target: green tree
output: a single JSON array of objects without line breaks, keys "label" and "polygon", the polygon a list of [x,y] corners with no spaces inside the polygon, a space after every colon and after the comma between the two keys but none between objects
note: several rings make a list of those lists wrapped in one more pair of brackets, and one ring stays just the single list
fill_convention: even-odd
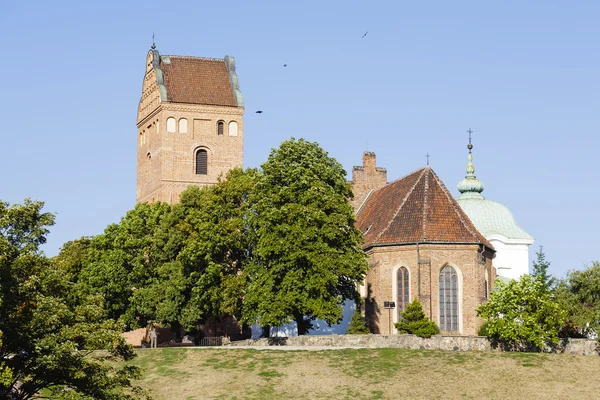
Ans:
[{"label": "green tree", "polygon": [[400,334],[413,334],[420,337],[427,338],[431,337],[432,335],[440,333],[439,327],[432,321],[427,318],[419,301],[415,298],[412,302],[407,305],[405,311],[401,313],[401,320],[394,325]]},{"label": "green tree", "polygon": [[559,283],[556,291],[559,302],[566,311],[569,318],[565,327],[567,334],[586,337],[599,337],[600,329],[600,262],[594,261],[591,266],[587,266],[584,270],[570,271],[565,279]]},{"label": "green tree", "polygon": [[565,319],[565,312],[557,302],[554,295],[548,291],[546,286],[542,280],[525,274],[519,281],[512,280],[508,283],[497,280],[495,286],[487,302],[477,308],[478,315],[488,319],[487,330],[488,337],[494,342],[502,344],[506,350],[527,351],[542,351],[546,345],[557,345],[559,341],[559,331]]},{"label": "green tree", "polygon": [[[0,362],[0,387],[6,386],[10,385],[13,379],[13,375],[11,370],[3,363],[5,362]],[[2,352],[2,333],[0,330],[0,355]]]},{"label": "green tree", "polygon": [[539,250],[536,254],[536,260],[533,264],[533,271],[531,275],[536,279],[540,280],[543,284],[546,290],[549,291],[553,289],[556,283],[556,279],[552,277],[552,275],[548,273],[548,269],[550,265],[550,262],[546,260],[545,252],[544,254],[543,250],[543,246],[540,246]]},{"label": "green tree", "polygon": [[44,256],[38,247],[45,242],[48,229],[54,222],[53,214],[40,212],[44,203],[26,199],[23,205],[11,205],[0,201],[0,323],[0,330],[3,334],[0,350],[0,363],[7,367],[10,375],[3,374],[0,384],[0,398],[27,399],[34,397],[43,389],[49,390],[53,397],[86,398],[119,399],[138,397],[132,387],[132,379],[139,375],[138,369],[130,366],[119,367],[113,361],[130,360],[134,355],[133,350],[125,343],[115,322],[104,318],[102,297],[98,295],[86,296],[77,294],[74,283],[66,279],[65,273]]},{"label": "green tree", "polygon": [[[135,328],[145,325],[145,320],[152,315],[139,315],[131,303],[134,291],[146,287],[155,280],[164,264],[173,260],[183,244],[179,239],[176,231],[172,229],[170,217],[171,205],[158,202],[151,204],[138,204],[117,224],[110,224],[102,234],[91,239],[87,252],[82,260],[83,265],[78,276],[79,286],[84,293],[99,293],[104,296],[106,313],[108,317],[119,321],[129,328]],[[66,246],[56,259],[63,260],[67,257],[66,252],[71,251],[73,246]]]},{"label": "green tree", "polygon": [[[172,290],[172,294],[179,293],[183,295],[179,312],[179,321],[187,329],[192,329],[209,317],[221,318],[232,315],[240,320],[245,286],[245,277],[244,268],[252,254],[251,237],[248,231],[247,216],[249,212],[249,196],[253,189],[258,171],[252,170],[233,169],[227,174],[226,178],[214,186],[200,188],[192,186],[182,193],[180,202],[172,208],[178,229],[184,234],[184,244],[173,264],[164,267],[168,273],[162,274],[164,278],[156,281],[155,290]],[[161,312],[156,312],[157,317],[163,320]],[[170,302],[158,302],[161,307]],[[177,307],[173,301],[173,311]]]},{"label": "green tree", "polygon": [[249,211],[248,200],[258,172],[254,170],[233,169],[217,185],[200,188],[192,185],[181,194],[180,202],[172,206],[164,203],[138,204],[117,224],[108,225],[104,233],[90,240],[86,254],[75,250],[82,246],[74,242],[65,247],[57,259],[66,270],[74,270],[80,264],[79,284],[85,293],[102,293],[106,299],[106,312],[109,317],[118,319],[130,328],[142,327],[149,319],[169,325],[177,332],[179,327],[192,331],[208,317],[220,318],[230,315],[240,318],[245,285],[244,266],[252,255],[247,219]]},{"label": "green tree", "polygon": [[248,217],[253,244],[252,262],[246,268],[247,289],[244,298],[244,319],[249,322],[259,322],[264,325],[281,325],[295,319],[300,334],[306,333],[314,319],[319,318],[331,324],[339,322],[342,317],[342,305],[345,299],[356,299],[356,283],[362,281],[367,268],[366,256],[361,247],[362,234],[354,227],[355,217],[348,200],[353,196],[343,167],[316,144],[303,140],[292,139],[282,143],[280,147],[272,151],[268,159],[262,166],[262,174],[258,179],[251,198],[252,209]]},{"label": "green tree", "polygon": [[352,316],[347,332],[347,334],[367,334],[371,333],[365,321],[364,317],[362,317],[360,308],[357,305],[355,313]]}]

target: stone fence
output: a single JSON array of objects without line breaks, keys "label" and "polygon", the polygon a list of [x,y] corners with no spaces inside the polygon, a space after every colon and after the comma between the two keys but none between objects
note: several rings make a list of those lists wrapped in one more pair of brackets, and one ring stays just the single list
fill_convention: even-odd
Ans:
[{"label": "stone fence", "polygon": [[[279,337],[243,340],[231,342],[230,346],[268,346],[273,345],[306,346],[347,347],[376,348],[395,348],[418,349],[474,351],[490,351],[494,350],[486,337],[476,336],[447,336],[435,335],[427,339],[408,334],[379,335],[368,335],[308,335],[292,337]],[[561,349],[561,353],[583,355],[598,355],[597,342],[593,340],[583,339],[570,339]]]}]

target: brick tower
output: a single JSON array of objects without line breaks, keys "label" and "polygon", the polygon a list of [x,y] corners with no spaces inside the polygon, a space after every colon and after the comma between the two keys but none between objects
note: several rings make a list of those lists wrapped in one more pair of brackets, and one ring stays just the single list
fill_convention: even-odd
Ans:
[{"label": "brick tower", "polygon": [[181,192],[191,185],[213,185],[231,169],[243,166],[243,98],[238,85],[234,58],[229,56],[220,59],[184,56],[161,56],[154,44],[146,56],[146,67],[137,119],[138,136],[137,179],[136,199],[137,203],[160,201],[171,203],[177,202]]}]

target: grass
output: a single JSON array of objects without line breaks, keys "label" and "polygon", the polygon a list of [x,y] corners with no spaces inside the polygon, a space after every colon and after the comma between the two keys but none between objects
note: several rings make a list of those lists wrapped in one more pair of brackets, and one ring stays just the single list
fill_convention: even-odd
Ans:
[{"label": "grass", "polygon": [[467,352],[397,349],[353,349],[318,351],[296,351],[208,348],[166,348],[154,350],[141,349],[133,363],[144,369],[141,386],[150,390],[155,399],[299,399],[484,399],[595,398],[600,388],[597,373],[600,369],[600,357],[525,353]]}]

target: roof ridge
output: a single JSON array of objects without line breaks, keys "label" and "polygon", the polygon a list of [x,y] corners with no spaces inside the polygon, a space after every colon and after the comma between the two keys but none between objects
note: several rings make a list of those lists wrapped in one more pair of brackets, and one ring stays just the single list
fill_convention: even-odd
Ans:
[{"label": "roof ridge", "polygon": [[161,55],[161,57],[170,57],[189,59],[207,60],[210,61],[218,61],[225,62],[225,60],[220,58],[216,58],[204,57],[197,56],[179,55]]},{"label": "roof ridge", "polygon": [[[427,174],[425,178],[425,183],[423,199],[422,225],[422,235],[423,241],[427,239],[426,231],[427,225],[427,204],[429,184],[429,174]],[[426,172],[427,171],[432,169],[429,167],[425,167]]]},{"label": "roof ridge", "polygon": [[[442,189],[443,192],[446,196],[453,209],[463,224],[467,229],[472,236],[479,242],[487,246],[486,242],[481,242],[481,238],[473,231],[463,217],[463,216],[459,211],[456,206],[458,205],[460,207],[456,201],[450,194],[450,193],[444,184],[435,173],[431,168],[431,171],[439,185]],[[469,221],[474,228],[474,226],[470,220]]]},{"label": "roof ridge", "polygon": [[[414,189],[420,181],[424,174],[427,168],[423,168],[421,174],[407,193],[399,206],[394,213],[392,217],[388,222],[385,228],[381,230],[381,231],[372,241],[372,243],[376,243],[382,235],[383,233],[387,231],[394,220],[414,190]],[[419,171],[417,170],[409,174],[402,178],[403,179]],[[391,184],[391,183],[387,185],[377,190],[378,191]],[[395,180],[397,181],[391,182],[393,183],[400,180]]]},{"label": "roof ridge", "polygon": [[[396,179],[393,181],[387,183],[383,186],[375,190],[377,191],[386,187],[398,181],[402,180],[415,173],[425,169],[425,167],[421,168],[420,168],[413,171],[400,178]],[[378,166],[377,168],[379,168]]]}]

